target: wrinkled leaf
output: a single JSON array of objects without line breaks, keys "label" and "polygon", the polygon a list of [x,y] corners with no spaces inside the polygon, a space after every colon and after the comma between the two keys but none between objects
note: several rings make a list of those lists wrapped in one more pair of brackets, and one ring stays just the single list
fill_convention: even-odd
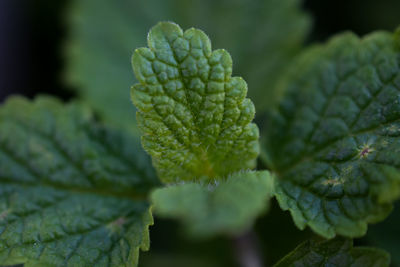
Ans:
[{"label": "wrinkled leaf", "polygon": [[326,266],[355,267],[388,267],[390,263],[390,255],[386,252],[380,249],[364,247],[353,247],[353,242],[350,240],[342,238],[337,238],[332,240],[320,242],[311,241],[307,241],[300,245],[293,251],[286,256],[273,267],[303,266],[312,267]]},{"label": "wrinkled leaf", "polygon": [[297,226],[302,229],[308,224],[315,232],[328,238],[333,237],[337,234],[352,237],[362,236],[366,233],[367,224],[383,220],[390,212],[393,200],[399,196],[400,190],[400,60],[399,40],[390,33],[378,32],[361,39],[350,33],[343,34],[332,39],[325,45],[316,46],[307,51],[294,63],[287,75],[283,86],[288,92],[277,113],[271,118],[266,142],[267,162],[277,175],[276,186],[277,198],[282,208],[290,211]]},{"label": "wrinkled leaf", "polygon": [[268,208],[269,199],[272,195],[272,178],[267,171],[262,171],[258,172],[241,172],[233,174],[223,181],[219,181],[214,184],[202,184],[191,182],[167,187],[155,190],[152,194],[152,200],[155,214],[162,217],[180,219],[184,224],[188,232],[193,236],[199,237],[203,238],[217,233],[234,234],[242,232],[250,227],[257,216]]},{"label": "wrinkled leaf", "polygon": [[16,97],[7,101],[0,109],[0,263],[7,265],[23,263],[25,267],[42,266],[137,266],[139,248],[147,250],[149,246],[148,227],[152,222],[147,196],[148,192],[158,184],[149,161],[136,143],[132,143],[129,137],[108,129],[96,123],[88,110],[75,104],[64,105],[54,99],[41,97],[32,102]]},{"label": "wrinkled leaf", "polygon": [[212,51],[210,40],[202,31],[192,28],[184,32],[178,25],[168,22],[161,22],[152,28],[148,36],[148,48],[136,49],[132,59],[134,71],[139,83],[132,87],[132,100],[138,110],[137,115],[138,123],[143,132],[142,141],[143,147],[152,157],[161,179],[166,182],[175,182],[183,180],[191,180],[223,177],[236,171],[253,168],[259,152],[258,138],[259,134],[257,126],[251,122],[254,117],[255,111],[253,103],[246,98],[247,86],[241,77],[231,77],[232,61],[229,53],[222,49]]}]

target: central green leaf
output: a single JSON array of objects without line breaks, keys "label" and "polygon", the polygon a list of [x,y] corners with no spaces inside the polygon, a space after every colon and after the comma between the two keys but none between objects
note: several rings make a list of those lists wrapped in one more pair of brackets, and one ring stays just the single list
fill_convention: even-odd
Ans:
[{"label": "central green leaf", "polygon": [[32,102],[19,98],[11,98],[0,109],[0,265],[24,264],[25,267],[48,266],[54,267],[65,266],[89,267],[98,266],[116,266],[124,267],[137,265],[139,248],[148,249],[149,244],[148,227],[152,222],[147,195],[150,190],[159,184],[153,172],[149,161],[139,145],[132,142],[130,137],[102,126],[95,122],[91,113],[86,109],[74,104],[64,105],[54,99],[41,97]]},{"label": "central green leaf", "polygon": [[253,168],[259,152],[258,139],[259,135],[257,126],[251,122],[254,117],[255,111],[253,103],[246,98],[247,86],[241,77],[231,77],[232,69],[232,61],[229,53],[222,49],[212,51],[209,38],[201,31],[193,28],[183,32],[178,25],[168,22],[162,22],[153,27],[148,36],[148,48],[140,48],[135,51],[132,61],[135,74],[140,83],[132,87],[132,100],[138,110],[137,117],[139,127],[143,130],[142,143],[146,151],[150,154],[162,180],[168,182],[222,177],[236,171]]}]

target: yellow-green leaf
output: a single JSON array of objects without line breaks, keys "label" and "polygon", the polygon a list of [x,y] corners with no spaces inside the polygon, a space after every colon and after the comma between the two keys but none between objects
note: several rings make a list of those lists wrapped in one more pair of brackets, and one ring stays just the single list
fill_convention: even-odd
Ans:
[{"label": "yellow-green leaf", "polygon": [[246,98],[247,86],[241,77],[231,77],[232,69],[232,60],[228,52],[222,49],[212,51],[210,40],[203,31],[192,28],[184,32],[179,26],[170,22],[161,22],[152,28],[148,36],[148,48],[136,49],[132,61],[135,74],[140,83],[133,86],[131,92],[133,102],[138,110],[137,115],[138,123],[143,132],[142,141],[143,147],[152,157],[161,179],[165,182],[175,182],[183,180],[212,179],[225,176],[236,171],[253,168],[259,152],[258,138],[259,134],[257,126],[251,122],[254,117],[255,111],[253,103]]}]

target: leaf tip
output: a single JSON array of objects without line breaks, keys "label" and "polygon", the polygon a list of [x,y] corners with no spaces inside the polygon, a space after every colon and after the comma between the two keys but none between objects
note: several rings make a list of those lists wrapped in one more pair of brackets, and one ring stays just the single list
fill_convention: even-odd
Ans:
[{"label": "leaf tip", "polygon": [[148,46],[153,49],[159,48],[160,46],[164,46],[165,40],[170,41],[174,40],[175,39],[179,36],[183,36],[183,31],[180,27],[179,25],[174,22],[170,21],[161,21],[151,28],[148,34],[147,38]]}]

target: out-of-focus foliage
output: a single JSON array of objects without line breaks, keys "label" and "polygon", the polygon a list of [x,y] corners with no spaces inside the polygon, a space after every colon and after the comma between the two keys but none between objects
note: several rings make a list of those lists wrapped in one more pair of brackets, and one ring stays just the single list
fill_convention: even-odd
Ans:
[{"label": "out-of-focus foliage", "polygon": [[249,84],[249,95],[254,101],[259,112],[275,102],[276,96],[275,83],[283,69],[287,67],[289,62],[298,51],[308,31],[310,20],[300,9],[298,0],[257,0],[253,1],[239,0],[230,1],[226,0],[120,0],[116,1],[100,0],[74,0],[68,13],[68,19],[70,27],[70,36],[66,47],[67,55],[67,80],[77,91],[81,98],[93,106],[100,115],[112,124],[130,128],[133,132],[137,131],[134,121],[134,112],[128,98],[130,86],[136,82],[131,73],[129,60],[134,48],[144,46],[144,38],[149,28],[161,20],[168,20],[176,22],[185,28],[196,26],[209,34],[216,48],[224,48],[231,52],[235,62],[234,73],[240,74]]},{"label": "out-of-focus foliage", "polygon": [[137,266],[140,248],[147,250],[150,246],[148,228],[152,221],[147,195],[151,189],[159,184],[146,156],[131,140],[130,136],[105,128],[94,121],[92,113],[76,104],[65,105],[53,98],[39,97],[32,102],[19,97],[9,99],[0,109],[0,264],[13,264],[24,263],[26,267],[35,266],[117,266]]},{"label": "out-of-focus foliage", "polygon": [[249,229],[256,217],[265,210],[269,205],[269,200],[272,195],[272,178],[267,171],[259,171],[255,172],[241,172],[233,174],[223,181],[219,181],[215,184],[185,183],[155,190],[152,196],[152,200],[155,214],[168,218],[177,218],[184,222],[186,228],[191,235],[200,238],[205,238],[217,233],[237,234]]},{"label": "out-of-focus foliage", "polygon": [[376,32],[361,39],[350,33],[335,37],[326,44],[312,48],[304,53],[293,65],[286,78],[285,84],[287,94],[281,104],[279,110],[270,121],[267,144],[268,162],[273,172],[277,174],[276,187],[276,196],[282,208],[291,212],[297,226],[302,229],[308,225],[319,234],[332,239],[337,233],[350,237],[358,237],[366,234],[367,224],[384,220],[391,210],[393,200],[399,197],[400,189],[399,155],[400,147],[400,107],[399,103],[400,79],[400,40],[397,35],[386,32]]},{"label": "out-of-focus foliage", "polygon": [[337,238],[332,240],[319,242],[311,241],[307,241],[300,245],[293,251],[276,264],[274,267],[295,267],[299,266],[310,267],[329,266],[352,267],[388,267],[390,263],[390,255],[386,252],[377,248],[359,247],[354,248],[352,240],[341,238]]},{"label": "out-of-focus foliage", "polygon": [[133,68],[139,83],[132,87],[132,100],[138,110],[137,115],[138,124],[143,133],[142,140],[143,147],[150,155],[161,179],[167,183],[208,179],[220,179],[233,172],[254,168],[259,151],[258,128],[252,121],[255,113],[254,104],[246,97],[247,89],[245,81],[239,77],[231,77],[232,69],[232,59],[226,50],[212,50],[210,41],[205,32],[192,28],[184,32],[178,25],[168,22],[161,22],[151,29],[148,35],[148,48],[136,49],[132,59]]}]

